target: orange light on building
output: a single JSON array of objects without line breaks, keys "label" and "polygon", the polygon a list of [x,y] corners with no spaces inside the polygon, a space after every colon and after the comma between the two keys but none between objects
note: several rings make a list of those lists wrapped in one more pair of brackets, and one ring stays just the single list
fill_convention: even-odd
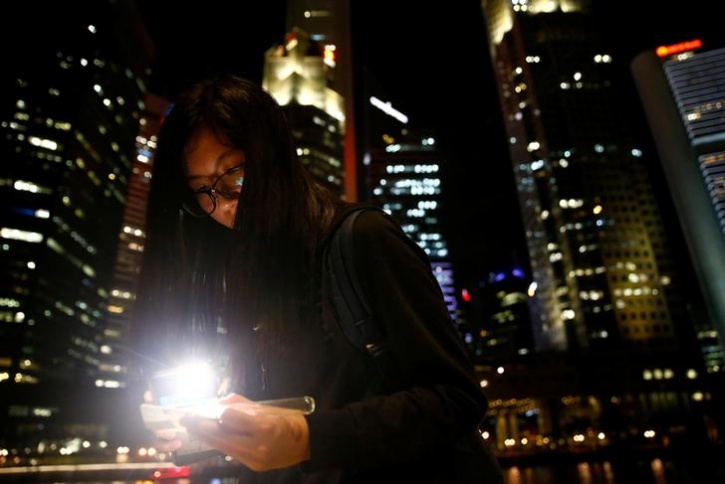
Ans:
[{"label": "orange light on building", "polygon": [[698,38],[693,40],[679,43],[666,46],[661,46],[657,47],[656,52],[657,56],[661,58],[696,49],[702,47],[702,42]]},{"label": "orange light on building", "polygon": [[335,46],[325,46],[323,56],[324,62],[329,65],[333,67],[335,66],[336,60],[336,53],[334,47]]}]

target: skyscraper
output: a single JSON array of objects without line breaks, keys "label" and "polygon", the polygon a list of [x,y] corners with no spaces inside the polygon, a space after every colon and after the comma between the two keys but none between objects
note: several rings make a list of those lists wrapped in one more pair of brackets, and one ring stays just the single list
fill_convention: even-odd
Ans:
[{"label": "skyscraper", "polygon": [[110,335],[106,319],[115,253],[131,165],[152,48],[131,2],[88,1],[69,6],[30,1],[20,6],[19,17],[32,19],[23,35],[10,44],[4,37],[4,46],[12,45],[5,62],[0,109],[0,150],[5,161],[0,167],[0,249],[0,394],[0,427],[11,436],[23,428],[44,428],[49,436],[54,425],[69,424],[81,405],[63,398],[78,388],[95,387],[98,382],[116,381],[118,366],[108,364],[106,357]]},{"label": "skyscraper", "polygon": [[104,354],[108,367],[113,369],[118,373],[119,379],[97,381],[98,386],[123,386],[129,357],[128,349],[129,326],[136,297],[136,286],[141,265],[145,239],[146,211],[156,147],[157,137],[170,103],[163,98],[148,92],[144,98],[144,109],[139,120],[139,129],[135,144],[136,150],[128,185],[122,223],[118,235],[119,239],[113,276],[113,282],[109,295],[107,307],[107,326],[105,332],[107,339]]},{"label": "skyscraper", "polygon": [[423,249],[430,259],[433,272],[439,282],[450,314],[455,317],[457,306],[453,276],[453,270],[446,238],[443,233],[441,214],[442,190],[441,173],[446,160],[437,147],[435,137],[431,135],[404,131],[396,136],[388,133],[389,145],[382,147],[370,147],[365,168],[370,192],[364,195],[365,199],[381,207],[400,223],[405,233]]},{"label": "skyscraper", "polygon": [[362,164],[359,177],[361,182],[360,199],[382,208],[399,222],[406,234],[424,250],[430,259],[433,272],[441,288],[450,314],[454,321],[457,317],[458,302],[455,292],[454,272],[447,240],[444,233],[442,215],[442,204],[443,196],[442,175],[447,159],[437,143],[435,133],[422,127],[413,127],[404,113],[399,111],[372,74],[362,69],[365,74],[360,84],[362,95],[359,99],[358,111],[362,121],[359,125],[358,145],[362,151]]},{"label": "skyscraper", "polygon": [[481,280],[475,290],[478,301],[477,311],[480,319],[472,321],[477,329],[472,340],[474,357],[483,357],[502,360],[510,360],[515,356],[525,356],[533,350],[533,341],[528,303],[529,294],[533,292],[532,285],[521,268],[516,265],[498,271],[489,273],[485,279]]},{"label": "skyscraper", "polygon": [[[589,9],[592,3],[587,0],[510,2],[503,0],[482,0],[490,52],[517,190],[536,294],[530,300],[536,353],[530,358],[545,361],[551,356],[551,374],[556,374],[561,354],[576,359],[577,380],[566,381],[569,388],[549,389],[532,382],[532,394],[544,396],[537,404],[540,409],[559,412],[586,411],[594,404],[601,410],[588,416],[597,428],[605,428],[604,414],[619,415],[630,412],[629,431],[655,418],[673,427],[704,397],[704,366],[683,297],[679,262],[673,256],[646,161],[655,154],[644,152],[626,113],[628,109],[615,59],[601,36]],[[517,390],[513,384],[532,369],[519,366],[519,373],[501,370],[503,387],[491,386],[488,393],[502,396]],[[558,391],[566,391],[558,401],[549,397]],[[622,430],[611,426],[606,435]],[[506,378],[511,378],[509,389],[504,388]],[[565,394],[579,395],[570,401]]]},{"label": "skyscraper", "polygon": [[343,104],[342,111],[344,121],[342,167],[344,174],[342,192],[348,201],[357,201],[358,190],[357,173],[358,157],[356,144],[354,84],[353,67],[353,55],[350,22],[350,0],[287,0],[286,31],[291,32],[295,29],[301,30],[309,35],[310,40],[314,41],[325,54],[325,61],[334,68],[330,71],[328,87],[338,94]]},{"label": "skyscraper", "polygon": [[311,39],[308,33],[298,28],[293,28],[282,42],[268,49],[265,55],[263,87],[272,94],[283,108],[292,127],[298,154],[302,162],[316,178],[341,197],[345,196],[344,146],[346,123],[344,100],[338,92],[331,88],[335,67],[335,55],[333,50]]},{"label": "skyscraper", "polygon": [[709,368],[715,372],[723,368],[723,348],[725,344],[725,104],[722,99],[725,86],[725,48],[710,49],[697,39],[684,39],[682,43],[644,51],[633,60],[631,67],[646,112],[672,197],[707,305],[712,323],[699,325],[698,332]]},{"label": "skyscraper", "polygon": [[612,57],[601,39],[584,1],[560,2],[537,1],[514,5],[500,0],[483,0],[493,65],[507,134],[534,279],[537,285],[534,327],[538,348],[574,349],[643,348],[671,350],[690,340],[691,331],[677,289],[679,280],[642,152],[616,103],[620,97]]}]

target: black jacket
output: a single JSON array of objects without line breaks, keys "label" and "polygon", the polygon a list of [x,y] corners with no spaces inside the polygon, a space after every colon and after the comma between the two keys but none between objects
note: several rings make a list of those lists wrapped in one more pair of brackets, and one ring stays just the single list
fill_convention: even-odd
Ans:
[{"label": "black jacket", "polygon": [[[408,387],[394,392],[386,391],[371,357],[351,345],[339,328],[325,290],[320,290],[320,323],[290,335],[284,348],[265,358],[264,389],[246,389],[248,397],[259,400],[310,395],[316,400],[316,411],[307,417],[310,432],[311,460],[289,469],[259,473],[244,472],[239,482],[272,483],[308,483],[395,482],[458,482],[450,473],[453,445],[465,435],[474,436],[488,406],[464,347],[454,330],[439,286],[425,252],[403,232],[399,225],[383,213],[368,211],[361,214],[354,227],[356,268],[375,317],[384,329],[390,349],[401,371],[410,383]],[[319,278],[311,283],[322,286]]]}]

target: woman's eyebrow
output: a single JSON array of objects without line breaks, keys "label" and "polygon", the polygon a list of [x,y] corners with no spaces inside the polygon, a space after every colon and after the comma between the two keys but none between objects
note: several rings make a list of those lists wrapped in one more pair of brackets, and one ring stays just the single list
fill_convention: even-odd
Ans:
[{"label": "woman's eyebrow", "polygon": [[196,175],[187,174],[186,179],[188,180],[192,180],[200,178],[211,178],[218,175],[218,168],[224,161],[226,159],[234,153],[234,150],[230,149],[221,153],[216,159],[213,163],[215,171],[211,174],[194,174]]}]

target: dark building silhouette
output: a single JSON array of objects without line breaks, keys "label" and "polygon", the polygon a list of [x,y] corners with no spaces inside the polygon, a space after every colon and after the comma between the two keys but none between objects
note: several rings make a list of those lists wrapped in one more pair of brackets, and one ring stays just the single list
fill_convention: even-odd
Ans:
[{"label": "dark building silhouette", "polygon": [[473,352],[475,358],[500,358],[509,359],[530,354],[534,349],[534,345],[528,300],[535,293],[535,286],[526,275],[521,267],[513,266],[488,274],[478,285],[470,297],[476,301],[476,317],[471,319],[471,324],[474,325]]},{"label": "dark building silhouette", "polygon": [[[494,407],[499,448],[523,445],[516,425],[500,425],[523,413],[537,411],[541,425],[525,440],[555,438],[570,445],[599,445],[602,441],[640,434],[652,426],[658,439],[681,436],[684,423],[703,422],[711,397],[683,290],[685,282],[672,249],[646,162],[654,153],[644,152],[627,117],[618,65],[598,30],[587,1],[510,3],[502,0],[482,0],[492,63],[508,142],[536,292],[530,300],[536,352],[527,357],[486,367],[488,393],[503,400],[526,391],[526,400]],[[587,416],[577,424],[567,425],[564,414]],[[607,425],[607,416],[617,415],[622,426]],[[559,385],[555,384],[561,375],[576,375]]]},{"label": "dark building silhouette", "polygon": [[332,86],[335,75],[334,50],[311,39],[309,34],[297,28],[288,32],[284,41],[270,48],[265,55],[263,87],[272,94],[283,108],[292,127],[298,154],[304,166],[321,182],[342,198],[345,194],[344,144],[346,137],[345,99]]},{"label": "dark building silhouette", "polygon": [[695,314],[700,322],[696,327],[704,356],[710,372],[725,372],[723,348],[725,340],[725,105],[722,100],[725,87],[725,48],[710,48],[697,39],[683,39],[682,43],[644,51],[632,61],[631,67],[649,122],[676,210],[709,312]]},{"label": "dark building silhouette", "polygon": [[[307,34],[315,47],[322,54],[328,75],[327,86],[340,97],[334,101],[335,106],[326,108],[325,111],[341,111],[334,116],[341,122],[343,128],[339,133],[342,138],[341,167],[337,170],[344,175],[341,180],[340,192],[348,201],[356,201],[358,194],[357,172],[358,166],[356,135],[356,118],[354,93],[355,79],[353,75],[353,54],[351,28],[351,13],[349,0],[287,0],[286,29],[288,33],[298,30]],[[264,77],[269,80],[267,72]],[[280,75],[280,70],[274,73]]]},{"label": "dark building silhouette", "polygon": [[5,60],[0,108],[0,148],[4,161],[0,166],[0,346],[0,440],[30,442],[58,437],[106,437],[112,421],[102,415],[104,398],[113,401],[114,391],[123,386],[124,366],[113,353],[118,334],[106,319],[112,294],[115,255],[132,166],[139,120],[144,109],[145,85],[153,47],[130,1],[84,1],[69,5],[30,1],[18,6],[13,18],[33,19],[24,26],[23,35],[9,40],[17,28],[4,28],[2,42],[10,57]]}]

